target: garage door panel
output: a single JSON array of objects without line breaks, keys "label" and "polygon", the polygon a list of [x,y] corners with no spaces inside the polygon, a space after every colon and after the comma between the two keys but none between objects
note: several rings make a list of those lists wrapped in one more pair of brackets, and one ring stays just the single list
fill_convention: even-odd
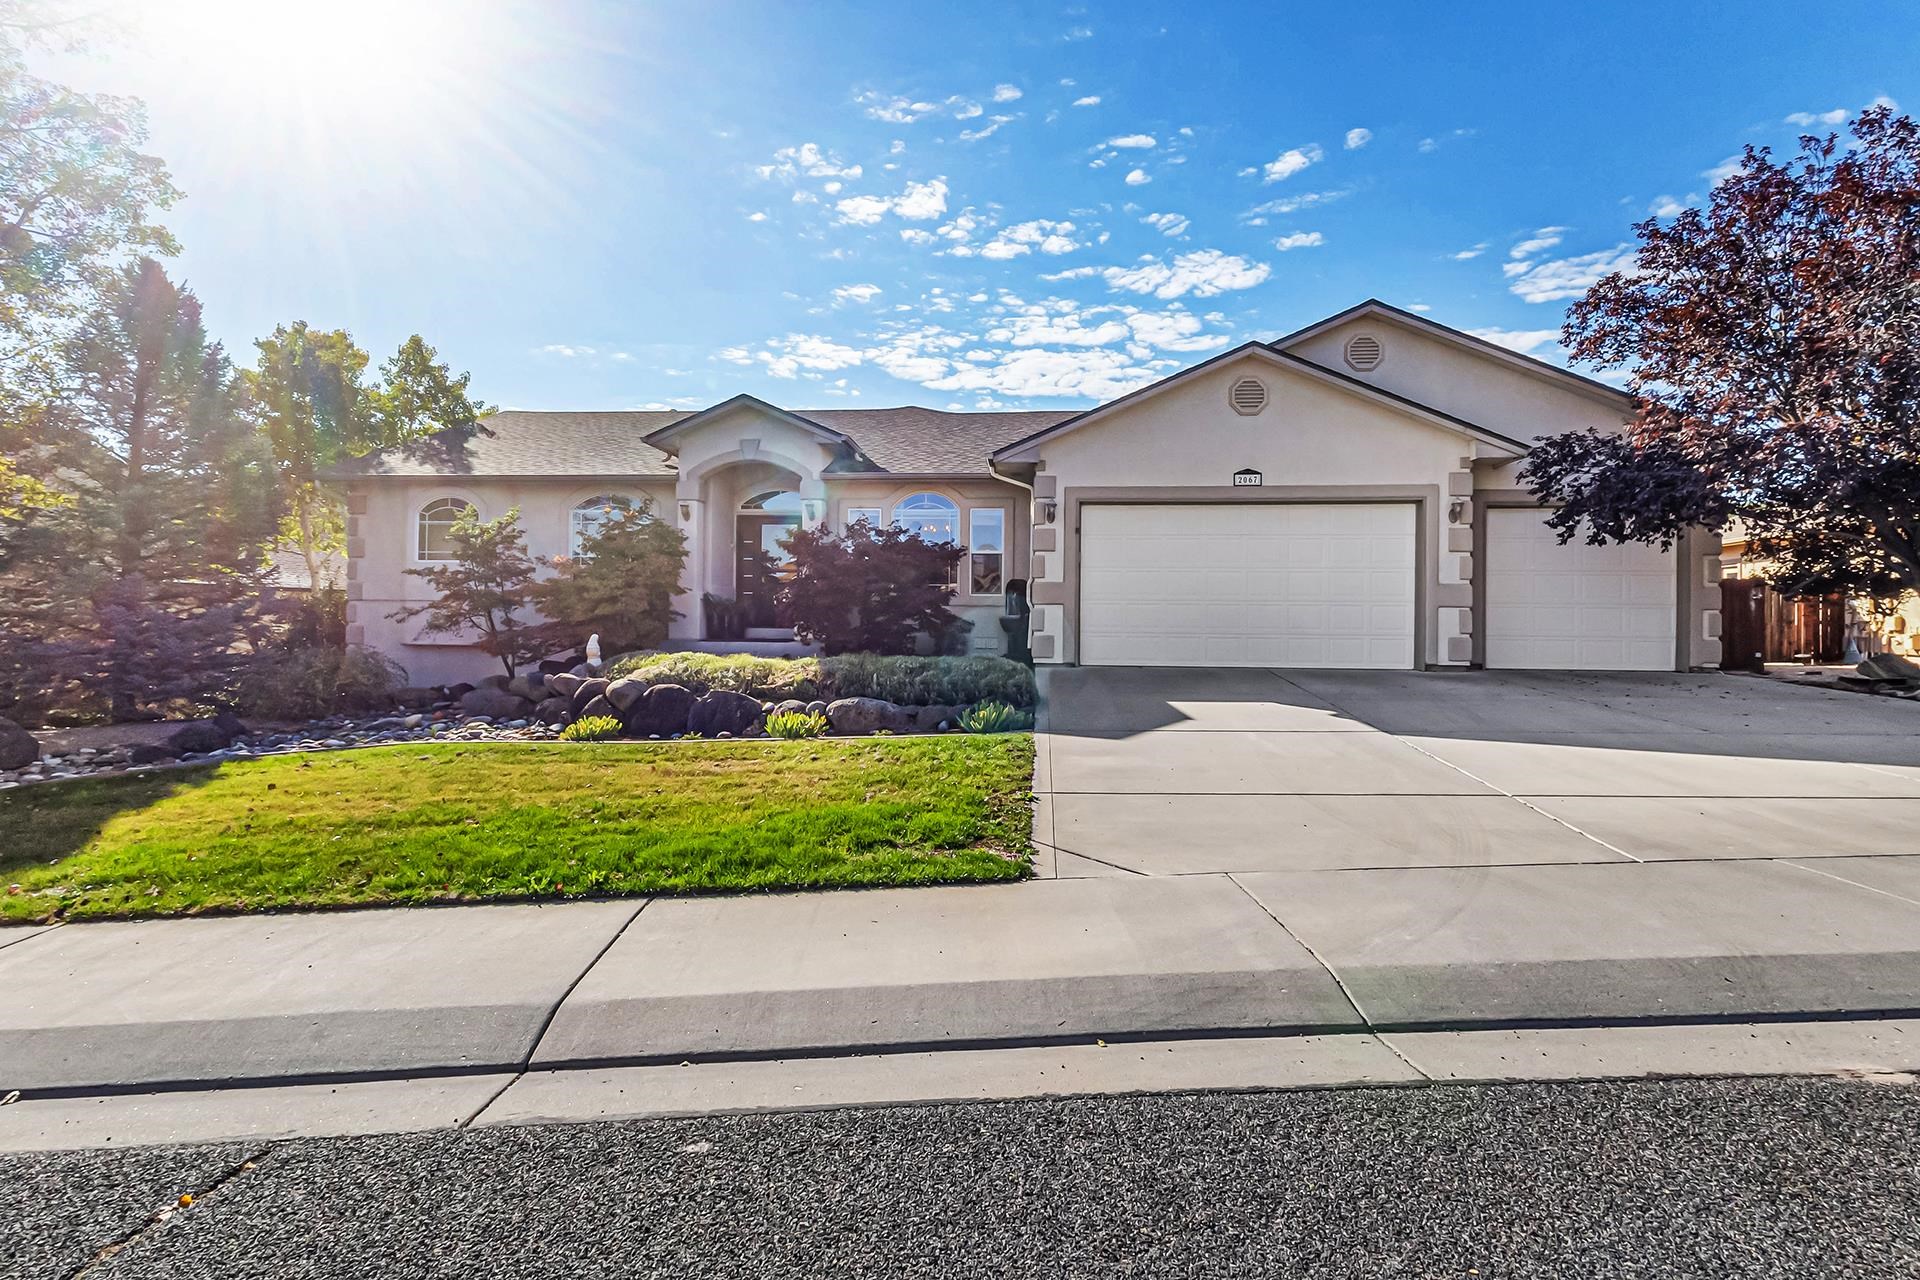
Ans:
[{"label": "garage door panel", "polygon": [[1537,510],[1495,510],[1488,513],[1485,620],[1486,666],[1518,669],[1669,670],[1674,664],[1677,586],[1673,555],[1639,543],[1591,547],[1578,538],[1562,546]]},{"label": "garage door panel", "polygon": [[1093,664],[1411,667],[1414,662],[1415,508],[1409,504],[1325,505],[1213,505],[1089,506],[1081,509],[1080,661]]}]

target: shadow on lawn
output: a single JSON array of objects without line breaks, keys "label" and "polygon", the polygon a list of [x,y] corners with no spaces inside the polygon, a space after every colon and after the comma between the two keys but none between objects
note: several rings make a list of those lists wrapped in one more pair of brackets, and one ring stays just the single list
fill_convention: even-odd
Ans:
[{"label": "shadow on lawn", "polygon": [[20,870],[59,861],[82,851],[115,817],[145,809],[172,795],[203,785],[213,777],[219,765],[194,765],[142,774],[34,784],[1,793],[0,797],[0,880],[12,879]]}]

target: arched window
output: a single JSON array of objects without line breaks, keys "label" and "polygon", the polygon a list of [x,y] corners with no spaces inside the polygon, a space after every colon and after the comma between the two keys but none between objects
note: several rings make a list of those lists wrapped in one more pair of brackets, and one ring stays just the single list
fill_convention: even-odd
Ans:
[{"label": "arched window", "polygon": [[446,561],[456,558],[456,551],[451,534],[454,524],[465,514],[472,510],[471,504],[453,498],[442,498],[430,502],[420,510],[417,523],[416,555],[420,561]]},{"label": "arched window", "polygon": [[608,494],[589,498],[576,505],[570,514],[569,555],[574,558],[581,555],[584,542],[599,533],[603,526],[634,507],[632,501],[624,496]]},{"label": "arched window", "polygon": [[921,492],[909,496],[893,506],[893,525],[916,533],[922,540],[932,543],[959,543],[959,509],[953,501],[936,493]]},{"label": "arched window", "polygon": [[742,504],[742,510],[798,517],[803,514],[803,499],[799,493],[792,491],[769,491],[754,496]]}]

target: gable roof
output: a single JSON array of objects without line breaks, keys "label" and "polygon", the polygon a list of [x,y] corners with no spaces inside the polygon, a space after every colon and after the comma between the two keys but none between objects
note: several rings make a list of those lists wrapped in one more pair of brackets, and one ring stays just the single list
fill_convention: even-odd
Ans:
[{"label": "gable roof", "polygon": [[1332,385],[1359,397],[1383,404],[1518,456],[1528,452],[1529,445],[1443,411],[1338,372],[1291,353],[1256,341],[1241,345],[1094,408],[1069,417],[994,451],[996,460],[1089,423],[1133,402],[1146,399],[1226,362],[1244,358],[1257,359]]},{"label": "gable roof", "polygon": [[1526,374],[1562,384],[1572,390],[1605,400],[1614,407],[1630,408],[1637,402],[1630,393],[1538,358],[1515,351],[1372,297],[1360,303],[1272,341],[1274,349],[1289,349],[1335,327],[1369,316],[1409,328],[1479,355],[1492,358]]},{"label": "gable roof", "polygon": [[658,448],[663,448],[685,431],[696,428],[737,408],[750,407],[797,428],[823,443],[838,447],[848,447],[852,443],[845,434],[823,425],[813,417],[781,408],[750,394],[742,393],[702,410],[686,415],[650,433],[646,442]]},{"label": "gable roof", "polygon": [[[653,441],[658,436],[671,445],[670,431],[716,410],[699,411],[498,411],[473,430],[451,430],[341,463],[328,473],[334,478],[521,477],[669,477],[678,473],[672,455]],[[804,423],[843,445],[843,456],[830,467],[830,473],[989,475],[989,456],[1003,444],[1072,415],[1071,411],[953,412],[918,407],[787,411],[768,406],[772,411]],[[728,406],[752,397],[734,397]]]}]

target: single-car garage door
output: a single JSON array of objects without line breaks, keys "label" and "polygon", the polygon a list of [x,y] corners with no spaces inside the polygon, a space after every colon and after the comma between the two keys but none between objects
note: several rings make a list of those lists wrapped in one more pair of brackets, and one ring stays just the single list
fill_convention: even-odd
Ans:
[{"label": "single-car garage door", "polygon": [[1409,668],[1414,665],[1415,507],[1410,504],[1293,505],[1285,504],[1193,504],[1185,505],[1090,505],[1080,509],[1079,662],[1091,665],[1329,667]]},{"label": "single-car garage door", "polygon": [[1589,546],[1581,536],[1562,546],[1538,509],[1494,509],[1487,512],[1485,665],[1493,669],[1672,670],[1675,664],[1676,570],[1672,554],[1644,544]]}]

